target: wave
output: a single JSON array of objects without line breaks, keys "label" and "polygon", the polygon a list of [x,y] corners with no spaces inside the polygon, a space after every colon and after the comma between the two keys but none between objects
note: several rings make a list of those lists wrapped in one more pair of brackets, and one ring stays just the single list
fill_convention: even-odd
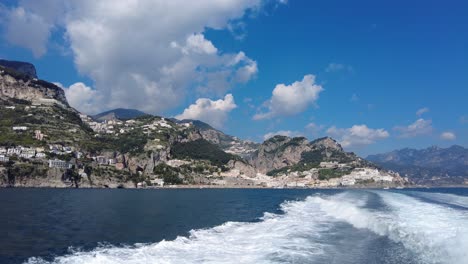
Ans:
[{"label": "wave", "polygon": [[353,201],[349,199],[346,201],[334,199],[326,199],[319,197],[307,198],[319,204],[320,208],[328,215],[349,223],[357,228],[369,230],[379,235],[387,237],[396,242],[402,243],[405,247],[418,255],[418,259],[423,263],[466,263],[468,256],[468,215],[464,212],[430,203],[422,202],[406,195],[388,192],[376,191],[375,193],[381,197],[389,210],[373,210],[354,205],[362,200]]},{"label": "wave", "polygon": [[[30,258],[27,263],[57,263],[63,264],[88,263],[206,263],[343,263],[330,261],[340,259],[345,255],[337,245],[343,242],[331,239],[334,233],[344,231],[339,228],[340,224],[349,226],[346,235],[365,231],[374,233],[376,237],[384,237],[401,246],[389,250],[395,253],[402,248],[412,252],[415,259],[411,263],[451,263],[458,264],[465,263],[468,258],[468,216],[466,211],[425,202],[404,194],[381,191],[347,191],[342,193],[330,196],[316,195],[307,197],[304,201],[285,202],[281,206],[283,214],[265,213],[259,222],[250,223],[238,222],[229,222],[213,228],[191,231],[189,237],[179,237],[171,241],[163,241],[151,244],[139,244],[126,247],[102,246],[88,252],[81,251],[73,252],[68,255],[57,257],[51,262],[38,258]],[[355,240],[356,236],[343,236],[339,239],[349,239],[348,243],[356,247],[365,246],[373,246]],[[382,202],[377,206],[368,206],[377,198]],[[400,263],[401,261],[389,260],[385,263]],[[356,263],[351,258],[346,263]],[[329,254],[343,254],[337,257]]]},{"label": "wave", "polygon": [[414,195],[414,196],[423,198],[431,200],[436,202],[443,203],[450,205],[453,205],[461,207],[468,209],[468,197],[466,196],[461,196],[453,194],[441,193],[423,192],[419,192],[415,191],[410,193]]},{"label": "wave", "polygon": [[311,260],[323,255],[325,246],[310,239],[309,234],[318,234],[326,231],[329,227],[322,214],[318,209],[317,205],[306,201],[284,202],[281,207],[284,214],[265,213],[260,222],[249,223],[235,222],[229,222],[213,228],[191,231],[189,237],[179,237],[172,241],[164,241],[152,244],[141,244],[129,247],[102,246],[89,252],[75,252],[69,255],[57,257],[51,262],[38,258],[30,258],[27,263],[56,263],[66,264],[85,263],[89,264],[98,263],[213,263],[277,263],[292,262],[299,263]]}]

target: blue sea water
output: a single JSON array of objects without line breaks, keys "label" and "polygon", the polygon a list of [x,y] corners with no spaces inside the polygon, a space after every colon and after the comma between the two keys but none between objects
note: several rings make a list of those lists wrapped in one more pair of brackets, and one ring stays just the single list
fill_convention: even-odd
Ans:
[{"label": "blue sea water", "polygon": [[82,189],[0,189],[0,263],[355,263],[468,263],[468,189],[449,188],[441,189],[370,190],[208,189],[112,190]]}]

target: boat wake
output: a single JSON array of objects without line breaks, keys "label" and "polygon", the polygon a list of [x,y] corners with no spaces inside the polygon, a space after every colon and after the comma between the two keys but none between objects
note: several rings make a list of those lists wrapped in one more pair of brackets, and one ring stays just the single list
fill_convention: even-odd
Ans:
[{"label": "boat wake", "polygon": [[[126,247],[102,246],[90,251],[76,251],[64,256],[59,256],[49,262],[40,258],[30,258],[26,263],[174,263],[362,263],[364,257],[374,257],[363,261],[377,263],[401,263],[402,260],[393,259],[369,253],[394,247],[389,251],[395,253],[407,250],[412,259],[405,263],[468,263],[468,214],[466,210],[459,210],[439,204],[425,202],[408,195],[386,191],[347,191],[336,195],[317,195],[311,196],[302,201],[284,202],[281,206],[282,214],[265,213],[261,220],[253,223],[235,222],[228,222],[213,228],[191,231],[189,237],[179,237],[171,241],[163,241],[151,244],[138,244]],[[374,199],[382,200],[380,206],[369,206]],[[349,253],[351,247],[360,249]],[[342,250],[346,246],[347,250]]]}]

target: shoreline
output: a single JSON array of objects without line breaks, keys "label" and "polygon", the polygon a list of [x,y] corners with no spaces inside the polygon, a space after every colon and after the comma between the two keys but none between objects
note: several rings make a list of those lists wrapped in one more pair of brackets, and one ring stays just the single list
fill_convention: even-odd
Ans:
[{"label": "shoreline", "polygon": [[120,189],[129,190],[165,190],[196,189],[253,189],[284,190],[364,190],[368,189],[391,190],[414,189],[424,189],[447,188],[447,189],[454,188],[468,188],[468,185],[458,185],[436,186],[423,186],[419,185],[415,186],[406,186],[390,187],[368,186],[344,187],[284,187],[280,188],[276,187],[248,186],[225,186],[203,185],[176,185],[172,186],[157,187],[135,188],[121,188],[99,187],[81,187],[77,188],[73,187],[42,186],[0,186],[0,189],[77,189],[114,190]]}]

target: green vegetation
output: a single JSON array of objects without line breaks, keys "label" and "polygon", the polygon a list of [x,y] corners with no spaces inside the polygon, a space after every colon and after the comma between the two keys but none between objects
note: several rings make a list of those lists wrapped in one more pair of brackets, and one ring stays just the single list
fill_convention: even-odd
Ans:
[{"label": "green vegetation", "polygon": [[333,178],[338,178],[350,173],[350,171],[348,170],[329,169],[328,169],[323,169],[319,170],[319,180],[327,180]]},{"label": "green vegetation", "polygon": [[174,158],[183,159],[187,159],[206,160],[210,161],[213,165],[220,166],[226,165],[230,160],[236,160],[240,157],[224,152],[215,145],[203,139],[199,139],[197,140],[184,143],[180,143],[176,144],[172,147],[171,152]]},{"label": "green vegetation", "polygon": [[174,184],[181,184],[184,182],[183,181],[179,176],[180,169],[176,168],[174,168],[163,163],[161,163],[154,168],[153,172],[161,178],[163,179],[165,184],[173,185]]},{"label": "green vegetation", "polygon": [[310,170],[314,168],[316,168],[320,165],[317,163],[307,163],[301,162],[294,165],[288,166],[278,169],[272,170],[268,172],[267,173],[268,176],[276,176],[282,174],[284,174],[289,171],[293,172],[294,171],[299,171],[301,172]]}]

